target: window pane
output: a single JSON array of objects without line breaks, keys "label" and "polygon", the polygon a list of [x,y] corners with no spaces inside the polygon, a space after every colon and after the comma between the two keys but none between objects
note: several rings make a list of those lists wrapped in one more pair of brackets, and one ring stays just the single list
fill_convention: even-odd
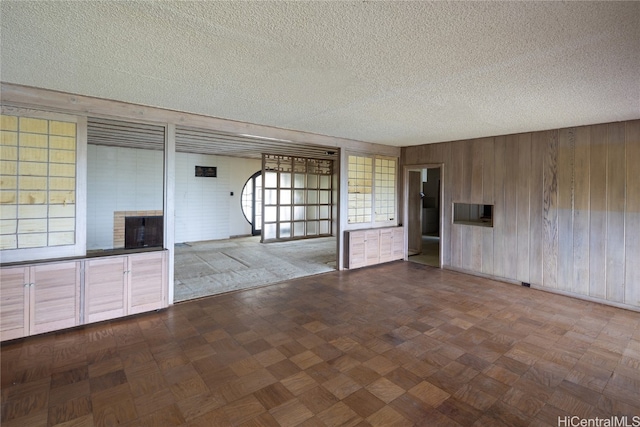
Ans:
[{"label": "window pane", "polygon": [[264,215],[265,221],[270,222],[274,222],[277,220],[276,215],[277,211],[277,207],[275,206],[266,206],[264,209]]},{"label": "window pane", "polygon": [[265,223],[263,231],[262,229],[264,239],[275,239],[276,237],[276,224],[266,224]]},{"label": "window pane", "polygon": [[291,190],[280,190],[280,204],[291,204]]},{"label": "window pane", "polygon": [[297,222],[295,223],[294,224],[294,237],[301,237],[305,235],[305,223],[303,222]]},{"label": "window pane", "polygon": [[305,199],[304,194],[305,194],[304,190],[294,190],[294,204],[303,204],[305,203]]},{"label": "window pane", "polygon": [[294,187],[297,188],[305,188],[305,175],[303,174],[295,174],[294,181]]},{"label": "window pane", "polygon": [[280,187],[283,188],[290,188],[291,186],[291,174],[289,173],[281,173],[280,176]]},{"label": "window pane", "polygon": [[276,188],[277,186],[277,173],[273,172],[267,172],[265,173],[264,182],[264,186],[268,188]]},{"label": "window pane", "polygon": [[269,189],[265,190],[265,204],[268,205],[276,205],[277,203],[277,190],[272,190]]},{"label": "window pane", "polygon": [[297,206],[295,207],[294,208],[294,217],[293,219],[297,221],[300,221],[305,219],[305,207],[301,206]]},{"label": "window pane", "polygon": [[289,206],[281,206],[280,209],[280,216],[279,220],[282,221],[287,221],[291,220],[291,207]]},{"label": "window pane", "polygon": [[291,237],[291,224],[290,222],[286,222],[284,223],[280,223],[280,230],[279,237],[282,238],[287,238]]}]

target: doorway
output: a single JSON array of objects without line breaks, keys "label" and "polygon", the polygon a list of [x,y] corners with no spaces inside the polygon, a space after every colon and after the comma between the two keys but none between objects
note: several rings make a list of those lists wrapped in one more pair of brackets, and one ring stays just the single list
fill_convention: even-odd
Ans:
[{"label": "doorway", "polygon": [[246,219],[251,225],[252,235],[254,236],[261,235],[262,221],[262,172],[258,171],[249,178],[245,184],[241,194],[242,208],[243,213]]},{"label": "doorway", "polygon": [[405,166],[405,224],[407,224],[407,260],[414,262],[439,268],[442,266],[442,244],[441,239],[442,219],[442,165]]}]

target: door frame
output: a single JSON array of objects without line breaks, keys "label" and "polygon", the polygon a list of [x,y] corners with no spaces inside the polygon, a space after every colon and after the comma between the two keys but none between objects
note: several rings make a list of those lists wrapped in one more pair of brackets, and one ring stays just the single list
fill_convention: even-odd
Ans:
[{"label": "door frame", "polygon": [[409,171],[428,169],[440,169],[440,181],[439,228],[439,234],[440,238],[439,251],[439,268],[443,268],[443,249],[444,227],[443,223],[444,215],[444,202],[443,204],[445,187],[444,176],[444,163],[428,163],[424,164],[412,164],[403,166],[403,224],[405,224],[404,231],[404,240],[405,244],[404,251],[404,260],[409,261],[408,248],[408,242],[409,234],[408,225],[409,215],[408,211],[409,195]]}]

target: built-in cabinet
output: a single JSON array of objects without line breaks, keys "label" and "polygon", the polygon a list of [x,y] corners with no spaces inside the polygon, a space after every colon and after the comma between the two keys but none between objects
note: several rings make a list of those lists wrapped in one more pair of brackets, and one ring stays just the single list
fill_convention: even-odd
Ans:
[{"label": "built-in cabinet", "polygon": [[348,243],[347,264],[348,268],[352,269],[397,260],[404,258],[404,231],[403,227],[387,227],[389,228],[368,229],[348,231],[347,236]]},{"label": "built-in cabinet", "polygon": [[0,269],[0,287],[1,291],[0,306],[0,336],[2,340],[11,339],[75,326],[80,324],[80,305],[81,261],[69,261],[65,262],[4,268]]},{"label": "built-in cabinet", "polygon": [[6,267],[0,268],[0,340],[7,340],[124,316],[167,307],[167,285],[166,250],[125,255]]}]

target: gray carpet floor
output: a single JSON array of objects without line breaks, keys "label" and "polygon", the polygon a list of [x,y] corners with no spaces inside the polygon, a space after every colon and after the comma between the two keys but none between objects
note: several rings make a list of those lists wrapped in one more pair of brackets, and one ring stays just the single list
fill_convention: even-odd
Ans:
[{"label": "gray carpet floor", "polygon": [[328,237],[284,242],[260,243],[260,236],[222,240],[188,243],[176,245],[175,252],[175,275],[174,302],[178,302],[237,290],[261,286],[335,270],[336,266],[336,238]]}]

